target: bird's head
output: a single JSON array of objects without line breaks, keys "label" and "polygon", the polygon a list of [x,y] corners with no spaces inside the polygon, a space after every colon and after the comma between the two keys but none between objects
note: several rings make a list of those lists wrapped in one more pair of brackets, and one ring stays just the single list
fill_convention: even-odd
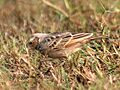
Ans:
[{"label": "bird's head", "polygon": [[40,42],[44,40],[44,38],[48,36],[48,34],[42,33],[36,33],[32,35],[28,41],[27,46],[31,48],[31,49],[35,49],[35,48]]}]

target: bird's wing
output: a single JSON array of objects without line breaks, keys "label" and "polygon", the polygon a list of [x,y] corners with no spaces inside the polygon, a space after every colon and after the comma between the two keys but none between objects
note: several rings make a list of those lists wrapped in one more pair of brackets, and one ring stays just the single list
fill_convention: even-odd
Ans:
[{"label": "bird's wing", "polygon": [[73,34],[69,32],[65,32],[67,33],[55,33],[51,34],[42,41],[41,43],[44,43],[45,46],[46,44],[49,49],[59,49],[57,50],[62,49],[63,49],[71,46],[77,43],[82,43],[84,41],[89,39],[92,35],[91,33],[81,33]]},{"label": "bird's wing", "polygon": [[45,38],[44,39],[40,44],[45,46],[43,47],[48,47],[48,49],[55,49],[56,48],[57,49],[62,48],[60,49],[64,48],[64,45],[69,41],[70,41],[71,38],[72,40],[72,34],[69,32],[65,32],[67,33],[55,33],[49,34],[49,36]]},{"label": "bird's wing", "polygon": [[93,33],[76,33],[78,34],[73,34],[71,41],[70,41],[64,46],[67,48],[73,46],[74,46],[74,45],[79,43],[80,45],[84,44],[90,40],[91,40],[91,38],[93,35]]}]

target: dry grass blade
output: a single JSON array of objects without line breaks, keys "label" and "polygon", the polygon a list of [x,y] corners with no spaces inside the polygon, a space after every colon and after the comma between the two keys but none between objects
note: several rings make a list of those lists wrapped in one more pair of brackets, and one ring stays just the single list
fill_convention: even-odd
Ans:
[{"label": "dry grass blade", "polygon": [[46,0],[42,0],[44,4],[48,5],[48,6],[52,7],[52,8],[57,10],[67,17],[69,17],[69,15],[63,10],[57,6],[53,4]]},{"label": "dry grass blade", "polygon": [[[77,0],[0,0],[0,90],[98,90],[120,90],[120,0]],[[94,33],[94,36],[90,39],[90,43],[82,44],[80,50],[71,55],[69,59],[54,59],[45,57],[36,50],[29,50],[26,44],[33,33],[39,33],[37,32],[43,33],[62,32],[85,33]]]}]

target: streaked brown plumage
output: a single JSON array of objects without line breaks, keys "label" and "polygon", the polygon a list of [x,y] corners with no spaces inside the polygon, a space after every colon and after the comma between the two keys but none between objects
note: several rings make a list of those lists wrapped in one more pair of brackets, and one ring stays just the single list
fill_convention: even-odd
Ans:
[{"label": "streaked brown plumage", "polygon": [[69,32],[64,32],[66,33],[54,33],[50,34],[42,33],[37,33],[33,34],[32,38],[30,38],[29,45],[30,47],[39,51],[44,55],[47,55],[52,58],[65,58],[69,56],[71,54],[79,50],[81,46],[89,41],[90,41],[90,38],[91,40],[93,34],[91,33],[79,33],[73,34]]}]

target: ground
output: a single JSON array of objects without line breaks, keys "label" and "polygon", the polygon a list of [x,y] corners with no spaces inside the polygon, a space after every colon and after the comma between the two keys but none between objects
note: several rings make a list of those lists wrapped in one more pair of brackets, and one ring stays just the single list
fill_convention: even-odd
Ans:
[{"label": "ground", "polygon": [[[120,1],[118,0],[58,0],[0,0],[0,90],[88,90],[120,90]],[[76,52],[77,53],[72,54],[70,59],[53,59],[47,58],[42,55],[38,52],[34,50],[29,50],[26,44],[28,40],[33,33],[40,32],[52,33],[53,32],[67,32],[65,31],[76,32],[86,32],[93,33],[95,37],[101,36],[104,38],[94,40],[82,46],[80,51]]]}]

